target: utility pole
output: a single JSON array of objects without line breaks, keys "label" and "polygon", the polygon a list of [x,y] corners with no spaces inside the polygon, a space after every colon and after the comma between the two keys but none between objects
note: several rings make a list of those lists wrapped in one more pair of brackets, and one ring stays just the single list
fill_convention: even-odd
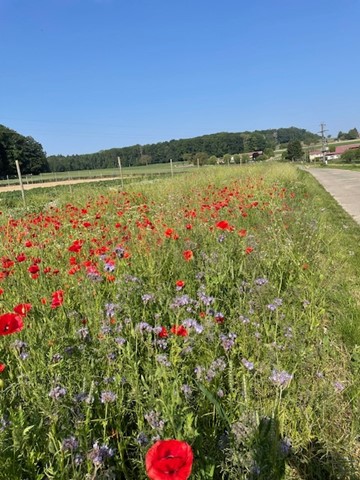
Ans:
[{"label": "utility pole", "polygon": [[326,153],[328,150],[327,144],[327,140],[324,135],[328,130],[325,129],[326,124],[322,123],[320,124],[321,130],[317,133],[321,133],[322,141],[322,149],[323,163],[326,164],[327,164],[326,157]]}]

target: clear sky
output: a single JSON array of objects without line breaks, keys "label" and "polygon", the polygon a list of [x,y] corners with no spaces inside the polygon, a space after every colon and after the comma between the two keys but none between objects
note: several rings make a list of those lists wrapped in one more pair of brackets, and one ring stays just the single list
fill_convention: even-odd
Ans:
[{"label": "clear sky", "polygon": [[219,132],[229,132],[294,126],[318,133],[321,122],[325,122],[331,135],[357,127],[360,131],[360,0],[70,0],[0,0],[0,123],[40,142],[48,154],[90,153],[109,148],[149,143]]}]

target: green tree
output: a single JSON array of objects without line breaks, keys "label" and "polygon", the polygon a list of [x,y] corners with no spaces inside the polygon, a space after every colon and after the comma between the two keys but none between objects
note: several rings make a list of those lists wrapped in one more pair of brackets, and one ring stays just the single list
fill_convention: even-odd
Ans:
[{"label": "green tree", "polygon": [[209,157],[207,163],[211,165],[216,165],[218,160],[216,156],[213,155]]},{"label": "green tree", "polygon": [[350,129],[346,136],[347,136],[347,139],[350,140],[359,138],[359,133],[357,129],[355,128],[351,129]]},{"label": "green tree", "polygon": [[304,153],[302,147],[301,143],[299,140],[295,140],[290,142],[289,141],[285,157],[287,160],[296,161],[302,159]]},{"label": "green tree", "polygon": [[208,159],[208,154],[204,152],[198,152],[194,157],[196,160],[196,164],[198,164],[201,166],[206,164]]},{"label": "green tree", "polygon": [[348,150],[341,155],[341,160],[346,163],[360,163],[360,148],[354,148]]},{"label": "green tree", "polygon": [[12,175],[16,175],[16,161],[18,161],[23,174],[37,174],[43,172],[49,171],[49,167],[46,156],[41,145],[31,137],[26,137],[0,124],[0,176]]},{"label": "green tree", "polygon": [[225,154],[223,157],[224,162],[225,164],[229,164],[231,159],[231,155],[229,154]]}]

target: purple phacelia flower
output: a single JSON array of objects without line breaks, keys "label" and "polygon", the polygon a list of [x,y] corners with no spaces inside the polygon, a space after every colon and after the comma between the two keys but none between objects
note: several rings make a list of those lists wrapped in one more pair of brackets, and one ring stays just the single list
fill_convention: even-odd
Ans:
[{"label": "purple phacelia flower", "polygon": [[62,450],[65,451],[73,451],[77,449],[79,445],[79,444],[78,440],[73,436],[71,436],[69,437],[64,439],[62,443]]},{"label": "purple phacelia flower", "polygon": [[107,404],[108,403],[112,403],[116,401],[117,397],[117,396],[114,392],[110,391],[103,391],[100,397],[101,403]]},{"label": "purple phacelia flower", "polygon": [[242,358],[241,362],[247,370],[251,371],[254,370],[254,363],[253,363],[250,361],[244,358]]},{"label": "purple phacelia flower", "polygon": [[164,427],[165,423],[160,417],[159,413],[152,410],[148,413],[144,415],[144,417],[152,428],[158,430],[162,431]]},{"label": "purple phacelia flower", "polygon": [[55,400],[57,400],[65,396],[67,392],[65,388],[60,386],[55,386],[49,393],[49,397],[50,397]]},{"label": "purple phacelia flower", "polygon": [[293,379],[293,375],[285,371],[279,371],[275,369],[273,369],[272,374],[269,378],[275,385],[284,387],[288,386],[292,379]]},{"label": "purple phacelia flower", "polygon": [[93,448],[89,454],[88,453],[88,458],[92,461],[95,466],[101,466],[107,458],[109,458],[113,456],[114,455],[114,451],[106,445],[99,446],[98,442],[96,442],[93,446]]}]

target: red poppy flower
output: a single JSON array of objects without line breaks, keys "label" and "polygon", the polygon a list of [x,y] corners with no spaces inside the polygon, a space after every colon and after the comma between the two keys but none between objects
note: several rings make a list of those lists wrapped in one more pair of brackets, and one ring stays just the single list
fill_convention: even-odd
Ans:
[{"label": "red poppy flower", "polygon": [[251,247],[247,247],[245,250],[245,252],[246,254],[250,254],[254,249]]},{"label": "red poppy flower", "polygon": [[241,237],[245,237],[247,234],[247,230],[245,229],[241,229],[238,233],[239,236]]},{"label": "red poppy flower", "polygon": [[162,338],[168,337],[168,332],[166,328],[167,327],[162,326],[164,327],[161,327],[161,330],[158,335],[161,339]]},{"label": "red poppy flower", "polygon": [[4,290],[0,288],[0,294],[1,296],[4,292]]},{"label": "red poppy flower", "polygon": [[185,327],[181,325],[182,326],[178,326],[174,325],[173,327],[172,325],[171,332],[174,334],[178,336],[182,336],[184,337],[188,335],[188,333]]},{"label": "red poppy flower", "polygon": [[52,293],[52,299],[51,308],[54,309],[60,307],[63,303],[63,298],[64,292],[63,290],[59,290]]},{"label": "red poppy flower", "polygon": [[39,268],[37,264],[35,264],[31,265],[28,269],[29,273],[33,274],[33,275],[38,273],[40,269]]},{"label": "red poppy flower", "polygon": [[147,452],[145,460],[147,474],[150,480],[187,480],[191,473],[193,458],[193,453],[190,445],[182,441],[172,439],[170,440],[161,440],[155,443]]},{"label": "red poppy flower", "polygon": [[176,286],[178,289],[182,289],[185,285],[185,282],[183,280],[180,280],[176,281]]},{"label": "red poppy flower", "polygon": [[183,258],[187,261],[188,261],[192,260],[194,255],[193,254],[192,250],[187,250],[183,252]]},{"label": "red poppy flower", "polygon": [[0,335],[7,335],[18,332],[22,330],[24,326],[22,318],[22,316],[15,313],[7,313],[0,316]]},{"label": "red poppy flower", "polygon": [[0,363],[0,373],[1,373],[6,369],[6,365],[2,363]]},{"label": "red poppy flower", "polygon": [[75,253],[79,253],[81,250],[83,245],[83,241],[81,240],[75,240],[71,246],[69,248],[68,246],[68,251]]},{"label": "red poppy flower", "polygon": [[234,227],[230,225],[227,221],[223,220],[218,222],[217,221],[216,226],[217,228],[223,230],[231,231],[235,228]]},{"label": "red poppy flower", "polygon": [[225,319],[225,317],[219,312],[218,314],[217,312],[214,318],[216,322],[216,323],[221,324],[223,324]]},{"label": "red poppy flower", "polygon": [[29,311],[31,310],[32,306],[31,304],[27,304],[23,303],[25,304],[20,304],[14,307],[13,311],[18,314],[22,316],[26,316]]}]

